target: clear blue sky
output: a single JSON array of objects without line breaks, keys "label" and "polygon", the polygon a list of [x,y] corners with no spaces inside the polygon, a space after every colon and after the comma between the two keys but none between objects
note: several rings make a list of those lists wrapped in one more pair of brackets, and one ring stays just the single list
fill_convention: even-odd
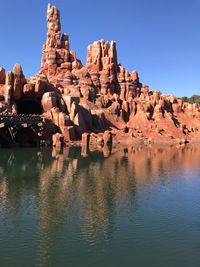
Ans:
[{"label": "clear blue sky", "polygon": [[[118,55],[119,62],[130,71],[136,69],[139,73],[141,82],[149,85],[151,89],[158,89],[165,93],[175,94],[179,96],[184,95],[189,96],[193,94],[200,94],[200,0],[110,0],[103,0],[99,1],[89,0],[56,0],[51,2],[59,7],[61,14],[62,32],[69,32],[70,38],[71,50],[75,50],[78,57],[85,63],[87,45],[100,38],[117,41]],[[46,10],[48,1],[44,0],[0,0],[0,22],[1,28],[0,32],[1,36],[0,43],[0,65],[10,71],[15,63],[21,63],[26,76],[34,75],[39,69],[41,56],[42,45],[45,41],[46,37]]]}]

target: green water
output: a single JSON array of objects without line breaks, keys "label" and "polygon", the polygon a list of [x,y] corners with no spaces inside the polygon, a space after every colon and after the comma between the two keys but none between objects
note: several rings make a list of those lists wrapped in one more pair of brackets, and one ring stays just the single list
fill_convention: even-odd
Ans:
[{"label": "green water", "polygon": [[66,148],[60,152],[48,149],[32,149],[0,150],[0,267],[30,267],[34,266],[43,267],[130,267],[134,266],[139,267],[200,267],[200,145],[183,147],[167,146],[143,146],[113,147],[112,152],[107,148],[91,148],[90,152],[76,148]]}]

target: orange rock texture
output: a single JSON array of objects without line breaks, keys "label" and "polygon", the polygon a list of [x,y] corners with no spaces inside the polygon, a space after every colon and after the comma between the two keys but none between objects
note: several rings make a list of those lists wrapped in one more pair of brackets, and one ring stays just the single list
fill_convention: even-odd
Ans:
[{"label": "orange rock texture", "polygon": [[[70,142],[82,139],[82,144],[93,143],[126,142],[177,142],[182,143],[200,140],[200,106],[184,102],[172,95],[163,95],[158,91],[150,91],[148,86],[140,83],[137,71],[128,72],[125,68],[118,63],[116,44],[114,41],[108,42],[104,40],[99,40],[88,46],[87,53],[86,66],[82,65],[75,52],[70,50],[69,37],[67,33],[61,33],[60,13],[57,7],[49,4],[47,11],[47,35],[46,42],[43,46],[42,53],[41,69],[34,77],[25,78],[21,67],[18,63],[14,66],[13,71],[5,72],[4,68],[0,68],[0,113],[23,113],[29,103],[28,113],[39,113],[53,125],[47,128],[54,143],[60,143],[61,138],[65,142]],[[35,106],[31,112],[31,105]]]}]

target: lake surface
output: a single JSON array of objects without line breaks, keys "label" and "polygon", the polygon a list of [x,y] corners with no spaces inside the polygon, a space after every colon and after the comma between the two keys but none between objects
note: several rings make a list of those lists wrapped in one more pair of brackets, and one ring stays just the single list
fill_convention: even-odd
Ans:
[{"label": "lake surface", "polygon": [[91,148],[89,152],[80,148],[66,148],[61,152],[48,149],[14,149],[0,150],[0,267],[30,267],[34,266],[43,267],[133,267],[200,267],[200,145],[192,145],[184,147],[166,146],[143,146],[113,147],[112,151],[108,148]]}]

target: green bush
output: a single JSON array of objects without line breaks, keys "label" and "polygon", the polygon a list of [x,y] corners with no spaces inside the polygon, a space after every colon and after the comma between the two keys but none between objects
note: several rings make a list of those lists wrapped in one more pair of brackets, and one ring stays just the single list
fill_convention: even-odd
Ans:
[{"label": "green bush", "polygon": [[181,99],[186,102],[193,103],[195,103],[200,104],[200,95],[193,95],[190,97],[189,98],[185,96],[180,98]]}]

